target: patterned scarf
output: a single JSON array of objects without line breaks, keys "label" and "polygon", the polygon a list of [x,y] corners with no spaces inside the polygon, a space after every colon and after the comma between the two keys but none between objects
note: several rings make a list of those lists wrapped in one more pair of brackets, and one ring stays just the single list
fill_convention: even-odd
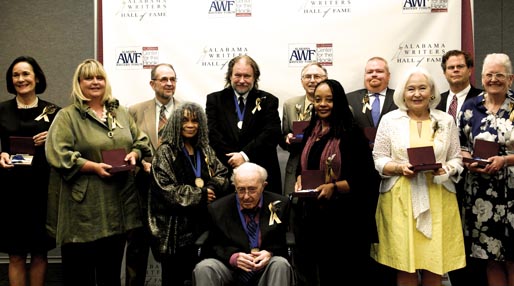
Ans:
[{"label": "patterned scarf", "polygon": [[[341,155],[339,147],[340,139],[336,138],[330,138],[325,146],[321,155],[320,162],[319,170],[322,170],[327,175],[327,165],[326,163],[328,158],[335,154],[332,161],[332,169],[333,173],[331,176],[331,181],[336,180],[340,177],[341,163]],[[317,138],[320,138],[324,136],[330,131],[330,127],[326,129],[326,131],[322,133],[322,125],[320,119],[316,124],[310,137],[307,139],[305,147],[303,149],[301,157],[301,166],[303,171],[307,169],[308,156],[313,145],[316,142]]]}]

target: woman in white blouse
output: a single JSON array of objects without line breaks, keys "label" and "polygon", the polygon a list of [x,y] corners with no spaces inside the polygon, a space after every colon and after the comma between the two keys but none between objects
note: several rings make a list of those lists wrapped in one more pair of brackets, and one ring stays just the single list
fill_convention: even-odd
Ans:
[{"label": "woman in white blouse", "polygon": [[[379,242],[372,246],[372,257],[380,263],[398,270],[397,285],[419,285],[417,272],[421,270],[421,285],[442,285],[442,275],[446,272],[466,266],[461,221],[456,196],[454,183],[458,181],[463,169],[457,127],[452,117],[446,113],[435,109],[440,100],[440,95],[431,76],[425,69],[417,67],[406,73],[394,92],[394,102],[400,109],[385,114],[377,131],[373,153],[376,168],[382,177],[379,199],[376,214]],[[407,148],[432,145],[437,163],[441,163],[441,167],[433,170],[423,171],[413,171],[408,157]]]}]

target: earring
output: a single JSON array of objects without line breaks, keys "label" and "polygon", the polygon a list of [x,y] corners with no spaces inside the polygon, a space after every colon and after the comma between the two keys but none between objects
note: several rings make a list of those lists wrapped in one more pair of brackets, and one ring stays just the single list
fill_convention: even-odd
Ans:
[{"label": "earring", "polygon": [[434,100],[435,98],[435,96],[433,94],[430,98],[430,100]]}]

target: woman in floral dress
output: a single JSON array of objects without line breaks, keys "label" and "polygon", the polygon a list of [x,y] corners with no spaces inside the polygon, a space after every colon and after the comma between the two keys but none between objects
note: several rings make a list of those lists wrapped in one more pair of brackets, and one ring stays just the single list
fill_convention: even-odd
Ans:
[{"label": "woman in floral dress", "polygon": [[482,72],[482,84],[484,88],[484,92],[478,96],[465,102],[459,114],[460,139],[463,157],[471,157],[476,139],[500,143],[499,154],[486,159],[491,163],[481,169],[477,163],[464,163],[469,171],[466,176],[465,189],[465,233],[471,237],[471,247],[470,252],[472,257],[488,260],[487,275],[489,285],[514,285],[514,167],[514,142],[513,123],[514,95],[509,90],[514,78],[512,74],[512,64],[508,56],[504,54],[490,54],[485,57]]}]

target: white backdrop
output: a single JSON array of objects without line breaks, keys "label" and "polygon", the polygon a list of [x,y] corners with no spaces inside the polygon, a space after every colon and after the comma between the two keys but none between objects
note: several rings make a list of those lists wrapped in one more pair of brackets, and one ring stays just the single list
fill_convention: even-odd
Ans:
[{"label": "white backdrop", "polygon": [[440,65],[441,56],[449,49],[461,49],[461,1],[435,0],[300,0],[237,0],[223,1],[201,0],[188,1],[168,0],[111,0],[102,2],[103,40],[103,60],[114,89],[114,95],[126,106],[154,97],[149,85],[151,65],[165,61],[174,65],[178,79],[176,97],[205,104],[205,96],[209,93],[223,88],[227,62],[236,55],[248,54],[256,60],[261,70],[260,88],[268,91],[279,97],[281,103],[290,96],[303,94],[300,79],[301,68],[308,62],[319,60],[327,66],[329,77],[339,80],[348,92],[363,87],[363,71],[367,59],[373,56],[381,56],[388,60],[392,74],[390,86],[394,88],[402,72],[414,65],[423,65],[431,71],[441,91],[448,89]]},{"label": "white backdrop", "polygon": [[[461,48],[461,1],[437,0],[232,0],[225,1],[201,0],[180,1],[176,0],[97,0],[102,5],[103,61],[113,87],[114,95],[126,106],[155,97],[149,84],[151,66],[165,61],[174,65],[178,79],[176,97],[197,102],[205,106],[206,94],[223,89],[227,61],[240,54],[248,54],[256,60],[261,70],[260,88],[276,95],[280,101],[279,113],[283,112],[281,104],[289,97],[304,94],[300,80],[301,67],[310,62],[319,61],[326,65],[329,77],[340,81],[347,92],[363,88],[364,63],[372,56],[380,56],[388,60],[392,75],[390,87],[395,88],[397,80],[405,70],[415,65],[421,65],[427,68],[435,78],[441,92],[448,88],[440,66],[441,57],[448,50]],[[160,286],[160,265],[151,259],[147,273],[147,285]],[[287,159],[287,152],[283,151],[278,153],[282,167]]]}]

